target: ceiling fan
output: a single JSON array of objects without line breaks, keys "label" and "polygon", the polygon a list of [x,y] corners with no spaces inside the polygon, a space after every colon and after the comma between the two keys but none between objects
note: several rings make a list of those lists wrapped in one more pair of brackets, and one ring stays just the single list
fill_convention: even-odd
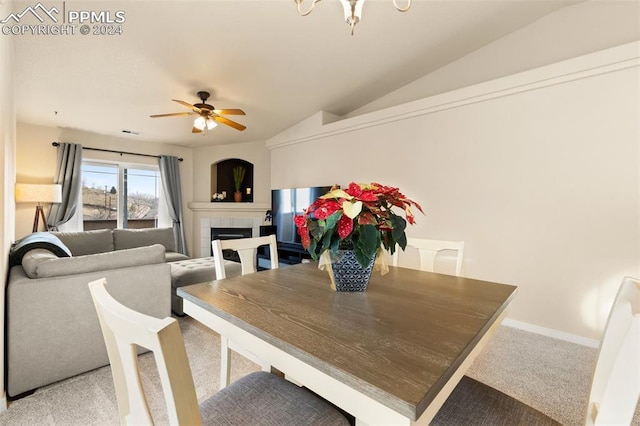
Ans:
[{"label": "ceiling fan", "polygon": [[224,115],[246,115],[241,109],[215,109],[212,105],[205,103],[211,94],[205,91],[198,91],[197,96],[201,99],[201,103],[191,104],[184,101],[173,99],[172,100],[190,109],[190,112],[183,112],[163,114],[149,115],[153,118],[179,116],[198,115],[193,124],[192,133],[206,133],[206,130],[210,130],[217,126],[218,122],[229,126],[241,131],[245,130],[246,126],[221,116]]}]

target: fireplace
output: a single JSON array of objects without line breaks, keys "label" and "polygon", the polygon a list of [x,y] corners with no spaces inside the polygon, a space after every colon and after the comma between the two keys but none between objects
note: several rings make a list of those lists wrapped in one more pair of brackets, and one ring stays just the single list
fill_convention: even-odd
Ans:
[{"label": "fireplace", "polygon": [[[216,240],[223,240],[245,238],[251,238],[253,233],[252,228],[230,227],[211,227],[211,241]],[[223,250],[223,258],[226,260],[231,260],[239,263],[240,261],[239,257],[236,251],[232,250]],[[210,255],[214,255],[212,251]]]},{"label": "fireplace", "polygon": [[223,240],[229,239],[248,238],[252,238],[252,228],[226,227],[211,227],[211,241],[218,239]]},{"label": "fireplace", "polygon": [[[207,257],[211,256],[212,229],[216,229],[217,233],[234,235],[225,237],[227,238],[240,238],[241,236],[236,236],[239,228],[244,230],[245,234],[244,236],[251,237],[260,235],[260,226],[263,225],[264,211],[261,210],[260,213],[252,214],[252,216],[246,217],[240,216],[246,212],[237,212],[238,216],[226,215],[225,216],[212,213],[204,213],[213,215],[210,217],[201,217],[199,221],[200,225],[197,237],[200,241],[199,252],[199,257]],[[245,203],[215,203],[207,203],[207,208],[210,205],[220,208],[221,205],[228,206],[232,206]],[[248,229],[252,229],[249,235]],[[221,235],[220,239],[225,238]]]}]

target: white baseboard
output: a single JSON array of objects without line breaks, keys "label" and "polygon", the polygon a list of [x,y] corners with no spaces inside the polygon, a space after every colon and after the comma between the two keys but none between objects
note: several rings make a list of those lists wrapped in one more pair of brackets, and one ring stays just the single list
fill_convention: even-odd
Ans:
[{"label": "white baseboard", "polygon": [[502,325],[538,334],[581,345],[594,348],[598,348],[600,343],[598,340],[593,339],[568,333],[553,329],[542,327],[532,324],[507,318],[503,320]]},{"label": "white baseboard", "polygon": [[6,397],[4,394],[0,399],[0,413],[6,410],[7,410],[7,402]]}]

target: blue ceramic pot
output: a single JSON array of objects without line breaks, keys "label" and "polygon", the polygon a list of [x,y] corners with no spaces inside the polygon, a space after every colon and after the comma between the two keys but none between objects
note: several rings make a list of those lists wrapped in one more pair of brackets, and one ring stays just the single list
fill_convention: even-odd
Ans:
[{"label": "blue ceramic pot", "polygon": [[366,291],[372,273],[375,257],[371,261],[367,267],[363,268],[358,262],[353,250],[338,250],[337,254],[331,254],[332,266],[336,288],[337,291]]}]

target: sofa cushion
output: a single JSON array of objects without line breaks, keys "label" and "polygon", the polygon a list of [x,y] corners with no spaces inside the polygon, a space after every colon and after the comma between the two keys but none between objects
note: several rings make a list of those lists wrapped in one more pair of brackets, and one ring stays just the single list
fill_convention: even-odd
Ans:
[{"label": "sofa cushion", "polygon": [[73,256],[80,256],[107,252],[114,251],[114,246],[112,232],[109,228],[103,230],[99,230],[75,232],[52,232],[52,234],[58,237],[69,249]]},{"label": "sofa cushion", "polygon": [[113,229],[113,238],[115,250],[121,250],[147,246],[154,244],[162,244],[167,252],[175,252],[175,244],[173,230],[172,228],[149,228],[145,229]]},{"label": "sofa cushion", "polygon": [[58,259],[59,257],[50,251],[46,249],[32,249],[24,254],[22,258],[22,266],[26,274],[30,278],[38,278],[38,266],[50,260],[54,259]]},{"label": "sofa cushion", "polygon": [[27,262],[28,267],[25,267],[26,255],[23,261],[23,267],[30,278],[42,278],[71,275],[130,267],[149,264],[165,263],[165,250],[162,245],[156,244],[150,246],[132,249],[65,258],[52,257],[42,252],[34,253]]},{"label": "sofa cushion", "polygon": [[186,285],[215,280],[215,265],[213,257],[209,257],[205,258],[199,258],[191,259],[169,263],[171,270],[171,282],[173,288],[178,288]]}]

